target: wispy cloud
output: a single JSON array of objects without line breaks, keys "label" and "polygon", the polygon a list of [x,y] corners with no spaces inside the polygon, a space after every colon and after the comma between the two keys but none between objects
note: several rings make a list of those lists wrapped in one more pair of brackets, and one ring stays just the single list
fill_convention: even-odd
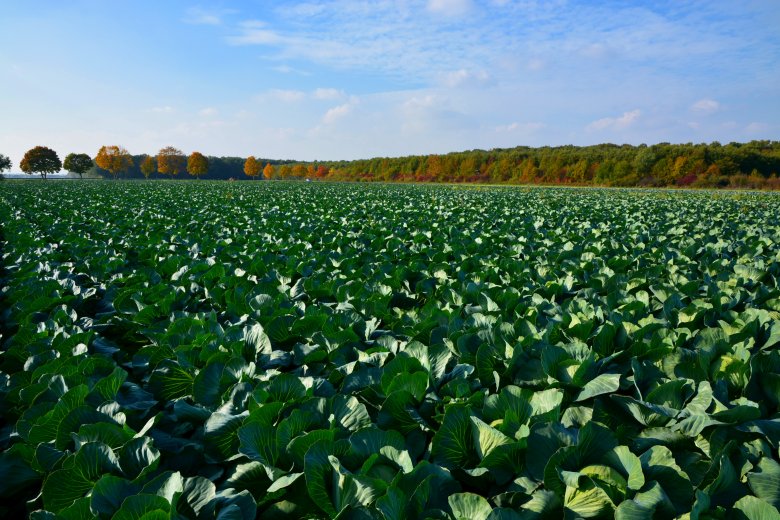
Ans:
[{"label": "wispy cloud", "polygon": [[768,124],[761,122],[752,122],[746,126],[746,131],[751,134],[754,134],[767,132],[771,128]]},{"label": "wispy cloud", "polygon": [[[479,3],[468,0],[430,0],[421,5],[417,2],[365,2],[357,0],[290,3],[259,19],[247,20],[234,27],[226,42],[236,46],[259,45],[274,51],[268,57],[282,61],[304,60],[337,68],[382,74],[414,81],[457,83],[462,70],[471,73],[490,70],[500,81],[520,80],[524,71],[544,69],[561,77],[587,77],[598,74],[594,67],[602,67],[602,77],[615,70],[633,67],[637,76],[661,63],[665,75],[705,73],[709,75],[727,74],[725,63],[739,59],[752,67],[757,62],[771,67],[772,57],[751,52],[750,38],[735,37],[739,32],[735,9],[721,2],[708,9],[697,8],[688,2],[675,3],[664,10],[632,4],[603,6],[599,3],[567,2],[563,0]],[[440,16],[442,23],[436,23],[436,15],[467,14],[459,17]],[[713,12],[718,13],[716,22],[712,22]]]},{"label": "wispy cloud", "polygon": [[280,101],[288,103],[296,102],[301,100],[305,98],[306,94],[304,92],[296,90],[274,89],[268,92],[272,97]]},{"label": "wispy cloud", "polygon": [[347,93],[340,89],[320,87],[308,92],[294,89],[271,89],[259,94],[255,97],[256,101],[268,101],[266,100],[280,101],[286,103],[296,103],[309,100],[320,101],[330,101],[349,98]]},{"label": "wispy cloud", "polygon": [[448,87],[453,88],[467,85],[480,86],[485,84],[489,81],[490,76],[486,70],[480,70],[472,71],[461,68],[461,69],[443,74],[442,79],[443,84]]},{"label": "wispy cloud", "polygon": [[460,16],[470,11],[472,7],[472,4],[470,0],[428,0],[427,7],[428,11],[433,13],[442,14],[446,16]]},{"label": "wispy cloud", "polygon": [[331,124],[337,120],[345,116],[351,112],[352,108],[352,104],[343,104],[332,108],[328,110],[325,114],[322,119],[323,123],[327,124]]},{"label": "wispy cloud", "polygon": [[170,113],[174,112],[174,108],[170,106],[156,106],[158,107],[153,107],[148,109],[147,111],[153,113]]},{"label": "wispy cloud", "polygon": [[239,23],[239,34],[227,38],[228,43],[239,46],[244,45],[274,45],[289,44],[292,40],[290,37],[286,38],[269,28],[266,22],[258,20],[249,20]]},{"label": "wispy cloud", "polygon": [[198,114],[203,117],[211,117],[215,116],[219,113],[217,109],[212,107],[207,107],[198,111]]},{"label": "wispy cloud", "polygon": [[544,128],[546,126],[542,123],[536,122],[518,123],[520,122],[513,122],[507,125],[500,125],[495,128],[496,133],[530,133]]},{"label": "wispy cloud", "polygon": [[641,112],[638,108],[628,112],[624,112],[621,116],[612,118],[610,117],[602,118],[592,122],[585,128],[589,131],[600,131],[609,129],[614,130],[624,129],[634,124],[641,117]]},{"label": "wispy cloud", "polygon": [[691,106],[691,110],[696,113],[705,115],[715,113],[721,108],[720,103],[714,100],[705,98],[700,100],[696,102]]},{"label": "wispy cloud", "polygon": [[200,7],[192,7],[187,9],[185,14],[184,21],[186,23],[196,25],[221,25],[223,22],[223,16],[228,13],[233,11],[219,11],[204,9]]},{"label": "wispy cloud", "polygon": [[305,70],[300,69],[285,64],[272,67],[272,70],[284,74],[293,74],[301,76],[310,76],[311,73]]},{"label": "wispy cloud", "polygon": [[341,90],[333,88],[317,88],[313,93],[313,98],[320,100],[328,100],[341,98],[346,96],[345,92]]}]

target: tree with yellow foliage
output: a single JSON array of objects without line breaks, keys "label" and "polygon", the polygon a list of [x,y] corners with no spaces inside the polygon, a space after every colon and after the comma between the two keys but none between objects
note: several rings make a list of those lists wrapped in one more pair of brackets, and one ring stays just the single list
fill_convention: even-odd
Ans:
[{"label": "tree with yellow foliage", "polygon": [[306,167],[301,164],[297,164],[292,167],[291,174],[292,177],[298,179],[305,177],[306,173]]},{"label": "tree with yellow foliage", "polygon": [[279,178],[283,179],[287,179],[291,177],[292,175],[292,168],[287,164],[283,164],[279,169],[278,174]]},{"label": "tree with yellow foliage", "polygon": [[188,157],[187,164],[187,170],[189,174],[195,176],[199,180],[200,176],[204,175],[208,172],[209,162],[205,156],[199,152],[195,151]]},{"label": "tree with yellow foliage", "polygon": [[146,155],[141,163],[140,168],[141,172],[147,180],[151,174],[157,171],[157,162],[152,156]]},{"label": "tree with yellow foliage", "polygon": [[181,150],[171,146],[160,149],[157,156],[158,170],[161,174],[175,176],[185,171],[186,167],[186,158]]},{"label": "tree with yellow foliage", "polygon": [[260,174],[261,170],[260,164],[254,156],[249,156],[246,160],[244,166],[244,173],[251,178],[258,178]]}]

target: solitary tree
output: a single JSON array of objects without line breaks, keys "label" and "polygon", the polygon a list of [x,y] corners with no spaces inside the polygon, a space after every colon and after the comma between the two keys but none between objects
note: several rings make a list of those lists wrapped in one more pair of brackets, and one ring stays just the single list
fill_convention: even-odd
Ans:
[{"label": "solitary tree", "polygon": [[200,176],[204,175],[208,172],[209,162],[205,156],[199,152],[195,151],[188,157],[187,164],[187,170],[189,174],[195,176],[199,180]]},{"label": "solitary tree", "polygon": [[120,146],[114,145],[109,146],[102,146],[99,151],[95,159],[97,166],[110,172],[115,181],[118,176],[133,167],[134,163],[132,157],[126,149]]},{"label": "solitary tree", "polygon": [[34,173],[39,173],[45,180],[48,174],[55,173],[61,170],[62,164],[58,156],[55,151],[43,146],[38,146],[26,152],[20,164],[20,168],[26,173],[30,175]]},{"label": "solitary tree", "polygon": [[244,166],[244,173],[251,178],[255,178],[259,177],[261,171],[261,167],[259,163],[254,156],[249,156],[246,160]]},{"label": "solitary tree", "polygon": [[83,153],[79,154],[71,153],[66,156],[63,165],[64,169],[72,173],[78,174],[80,179],[82,179],[84,174],[92,168],[94,164],[92,158],[88,155]]},{"label": "solitary tree", "polygon": [[0,179],[2,179],[3,178],[2,173],[3,171],[12,169],[11,168],[12,164],[11,159],[6,156],[2,154],[0,154]]},{"label": "solitary tree", "polygon": [[268,162],[263,170],[263,175],[265,179],[270,179],[274,176],[275,170],[274,166],[269,163]]},{"label": "solitary tree", "polygon": [[172,146],[168,146],[159,150],[157,157],[157,169],[161,174],[175,176],[185,171],[187,160],[182,151]]},{"label": "solitary tree", "polygon": [[152,156],[146,155],[141,164],[140,167],[141,172],[147,180],[151,174],[157,171],[157,162]]}]

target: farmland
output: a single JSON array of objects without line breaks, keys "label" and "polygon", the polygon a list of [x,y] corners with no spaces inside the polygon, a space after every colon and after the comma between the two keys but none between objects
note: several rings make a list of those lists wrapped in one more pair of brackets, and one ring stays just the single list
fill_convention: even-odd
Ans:
[{"label": "farmland", "polygon": [[257,182],[140,183],[74,182],[7,182],[0,184],[1,259],[0,440],[0,516],[120,519],[205,518],[525,519],[530,518],[779,518],[780,496],[780,196],[756,193]]}]

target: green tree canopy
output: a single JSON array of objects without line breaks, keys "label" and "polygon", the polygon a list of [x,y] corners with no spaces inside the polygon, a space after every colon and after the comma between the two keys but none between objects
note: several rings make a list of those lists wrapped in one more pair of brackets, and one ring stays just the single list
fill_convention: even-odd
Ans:
[{"label": "green tree canopy", "polygon": [[95,165],[92,159],[89,155],[82,153],[79,154],[71,153],[67,155],[63,164],[64,168],[69,172],[78,174],[80,179],[83,178],[83,174],[90,170]]},{"label": "green tree canopy", "polygon": [[10,170],[12,163],[9,157],[6,156],[2,154],[0,154],[0,173],[4,172],[2,171]]}]

